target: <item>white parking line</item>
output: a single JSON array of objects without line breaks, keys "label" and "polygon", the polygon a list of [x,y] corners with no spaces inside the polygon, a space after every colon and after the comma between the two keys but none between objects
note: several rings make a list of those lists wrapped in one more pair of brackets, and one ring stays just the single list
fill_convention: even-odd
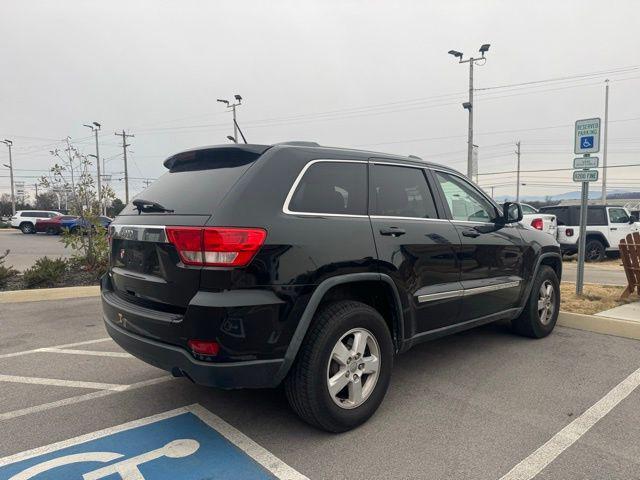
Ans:
[{"label": "white parking line", "polygon": [[19,383],[26,384],[45,385],[65,387],[105,390],[121,391],[126,389],[128,385],[104,383],[77,381],[58,379],[31,377],[7,375],[0,374],[0,382]]},{"label": "white parking line", "polygon": [[81,355],[98,356],[108,357],[125,358],[136,358],[131,355],[125,352],[97,351],[68,349],[59,348],[50,347],[39,349],[39,352],[55,353],[66,354]]},{"label": "white parking line", "polygon": [[31,414],[49,410],[56,408],[75,404],[119,393],[126,392],[133,390],[166,382],[175,378],[171,376],[164,376],[149,380],[138,382],[127,386],[122,390],[103,390],[73,397],[66,398],[61,400],[4,413],[0,413],[0,421],[7,420]]},{"label": "white parking line", "polygon": [[10,353],[4,354],[0,354],[0,358],[6,358],[41,352],[45,349],[53,348],[58,349],[71,348],[79,346],[100,343],[113,340],[109,337],[105,337],[103,338],[73,343],[49,347],[39,348],[28,350]]},{"label": "white parking line", "polygon": [[563,452],[579,439],[594,425],[637,388],[640,384],[640,369],[638,369],[612,389],[601,399],[561,430],[543,445],[508,472],[499,480],[529,480],[533,478],[545,468]]}]

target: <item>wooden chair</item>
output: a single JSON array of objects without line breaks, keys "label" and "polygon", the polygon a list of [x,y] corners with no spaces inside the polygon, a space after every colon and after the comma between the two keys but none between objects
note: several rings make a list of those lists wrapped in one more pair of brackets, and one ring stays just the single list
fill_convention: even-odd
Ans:
[{"label": "wooden chair", "polygon": [[627,299],[634,291],[640,296],[640,232],[633,232],[620,241],[619,248],[621,257],[628,283],[628,285],[619,299]]}]

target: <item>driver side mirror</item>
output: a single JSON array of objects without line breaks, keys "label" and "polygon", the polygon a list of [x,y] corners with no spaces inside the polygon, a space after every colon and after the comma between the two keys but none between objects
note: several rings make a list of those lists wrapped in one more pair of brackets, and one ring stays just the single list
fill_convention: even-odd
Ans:
[{"label": "driver side mirror", "polygon": [[502,216],[500,219],[502,223],[507,224],[520,222],[523,218],[523,213],[522,208],[520,204],[516,202],[505,202],[503,205],[503,211]]},{"label": "driver side mirror", "polygon": [[638,222],[638,218],[634,215],[632,213],[629,218],[629,223],[632,224],[636,222]]}]

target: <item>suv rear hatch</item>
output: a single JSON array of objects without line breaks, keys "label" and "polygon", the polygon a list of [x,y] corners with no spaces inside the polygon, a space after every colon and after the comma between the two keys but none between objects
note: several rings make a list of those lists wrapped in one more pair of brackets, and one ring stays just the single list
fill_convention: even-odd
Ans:
[{"label": "suv rear hatch", "polygon": [[215,215],[216,209],[233,186],[269,146],[255,145],[238,146],[232,145],[186,151],[169,158],[163,163],[169,170],[123,209],[121,213],[110,226],[110,243],[109,291],[104,295],[112,303],[125,302],[155,312],[158,316],[157,321],[138,319],[124,326],[148,337],[162,338],[162,324],[180,319],[199,288],[204,252],[200,258],[200,248],[191,246],[204,234],[204,225]]}]

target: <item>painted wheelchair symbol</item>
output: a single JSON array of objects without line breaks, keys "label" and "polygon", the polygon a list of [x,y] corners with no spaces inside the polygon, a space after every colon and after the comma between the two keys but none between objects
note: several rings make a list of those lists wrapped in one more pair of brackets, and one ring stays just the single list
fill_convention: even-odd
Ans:
[{"label": "painted wheelchair symbol", "polygon": [[[102,479],[114,474],[118,474],[122,480],[145,480],[138,467],[143,464],[162,457],[172,458],[176,459],[186,457],[193,454],[199,449],[200,445],[195,439],[179,439],[168,443],[160,448],[83,474],[83,480],[95,480]],[[74,454],[52,459],[33,466],[13,476],[8,480],[28,480],[40,474],[61,466],[84,462],[99,462],[106,463],[125,456],[114,452],[85,452],[87,453]]]}]

